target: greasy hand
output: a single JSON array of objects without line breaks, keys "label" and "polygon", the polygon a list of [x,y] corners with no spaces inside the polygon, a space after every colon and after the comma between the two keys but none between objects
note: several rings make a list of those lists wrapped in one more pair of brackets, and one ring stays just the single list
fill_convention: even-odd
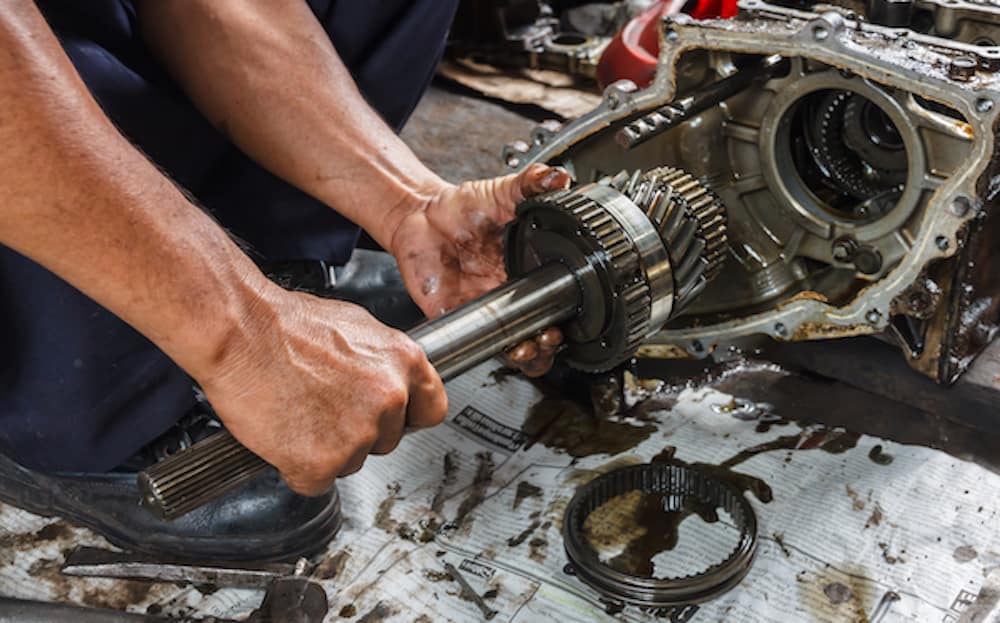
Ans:
[{"label": "greasy hand", "polygon": [[378,322],[362,307],[281,290],[253,309],[246,323],[250,328],[221,354],[217,372],[196,377],[212,405],[236,439],[277,468],[291,489],[308,496],[323,493],[337,477],[359,470],[368,454],[386,454],[397,446],[405,428],[421,428],[440,424],[447,412],[447,398],[440,378],[416,343],[403,334]]},{"label": "greasy hand", "polygon": [[[520,173],[494,179],[467,182],[457,186],[446,185],[427,202],[411,210],[401,219],[392,236],[390,250],[397,260],[405,283],[411,295],[427,316],[433,319],[469,300],[504,283],[507,278],[504,268],[502,243],[504,227],[513,218],[516,206],[527,197],[569,186],[570,178],[567,171],[535,163]],[[531,341],[525,342],[508,352],[508,361],[530,376],[539,376],[548,370],[563,335],[556,329],[550,329]]]}]

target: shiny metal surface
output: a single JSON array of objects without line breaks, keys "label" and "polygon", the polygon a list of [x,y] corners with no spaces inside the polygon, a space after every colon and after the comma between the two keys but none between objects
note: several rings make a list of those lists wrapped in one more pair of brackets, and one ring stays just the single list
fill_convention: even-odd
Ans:
[{"label": "shiny metal surface", "polygon": [[419,344],[444,380],[448,380],[542,330],[559,324],[574,315],[581,302],[581,294],[576,278],[565,265],[555,263],[538,268],[522,278],[507,284],[431,322],[426,323],[410,331],[409,335]]},{"label": "shiny metal surface", "polygon": [[618,223],[632,243],[638,254],[640,267],[650,288],[651,309],[649,325],[653,331],[658,330],[670,317],[673,306],[673,274],[667,250],[656,228],[650,226],[650,219],[636,204],[609,186],[594,184],[587,187],[583,193],[604,205],[609,206]]}]

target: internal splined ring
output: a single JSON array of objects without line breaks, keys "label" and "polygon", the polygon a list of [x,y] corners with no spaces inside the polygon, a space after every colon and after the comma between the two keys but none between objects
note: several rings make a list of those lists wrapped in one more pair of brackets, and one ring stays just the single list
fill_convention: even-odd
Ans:
[{"label": "internal splined ring", "polygon": [[[739,489],[707,472],[679,464],[655,462],[613,470],[580,487],[566,508],[563,531],[565,549],[570,563],[567,570],[595,589],[611,602],[622,605],[631,604],[647,608],[658,608],[702,602],[714,598],[735,586],[748,572],[756,553],[757,541],[757,520],[752,506]],[[624,573],[602,562],[586,536],[585,523],[590,515],[604,504],[635,490],[647,496],[657,496],[657,503],[663,503],[663,512],[677,512],[693,506],[725,510],[739,532],[736,544],[723,560],[709,562],[701,572],[681,577],[653,578]]]}]

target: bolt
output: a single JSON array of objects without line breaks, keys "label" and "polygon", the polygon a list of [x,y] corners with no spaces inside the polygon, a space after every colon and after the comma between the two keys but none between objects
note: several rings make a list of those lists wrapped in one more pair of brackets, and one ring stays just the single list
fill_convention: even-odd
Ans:
[{"label": "bolt", "polygon": [[878,310],[874,309],[868,311],[865,317],[867,322],[872,325],[876,325],[881,321],[882,315]]},{"label": "bolt", "polygon": [[698,340],[694,340],[691,344],[692,351],[696,353],[702,353],[705,349],[705,348],[702,342]]},{"label": "bolt", "polygon": [[957,217],[961,218],[967,215],[971,208],[971,204],[968,198],[963,196],[958,196],[952,201],[951,206],[952,213]]},{"label": "bolt", "polygon": [[984,113],[990,112],[993,108],[993,101],[987,98],[981,98],[977,100],[975,105],[977,112]]},{"label": "bolt", "polygon": [[787,327],[782,323],[775,323],[774,330],[777,335],[782,338],[786,338],[788,335]]},{"label": "bolt", "polygon": [[834,241],[831,248],[832,257],[835,261],[842,262],[849,262],[853,257],[858,244],[850,236],[840,238]]},{"label": "bolt", "polygon": [[950,243],[947,237],[943,236],[938,236],[935,240],[935,244],[939,250],[945,251],[950,247]]},{"label": "bolt", "polygon": [[818,41],[823,41],[827,39],[829,35],[829,31],[826,27],[817,25],[813,28],[812,33],[813,37]]},{"label": "bolt", "polygon": [[966,82],[971,80],[975,75],[978,65],[977,61],[971,57],[963,56],[951,60],[948,70],[949,77],[956,81]]}]

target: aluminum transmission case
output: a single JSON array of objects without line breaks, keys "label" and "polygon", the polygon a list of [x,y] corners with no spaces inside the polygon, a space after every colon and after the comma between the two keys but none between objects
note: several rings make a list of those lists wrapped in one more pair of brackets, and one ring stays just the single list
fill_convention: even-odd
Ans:
[{"label": "aluminum transmission case", "polygon": [[543,123],[528,140],[505,147],[504,162],[513,171],[538,161],[565,166],[580,184],[623,170],[673,166],[689,171],[722,198],[729,216],[729,258],[723,270],[694,303],[643,346],[639,355],[667,358],[698,358],[761,335],[780,341],[818,340],[879,333],[897,343],[913,368],[941,383],[952,383],[994,336],[1000,319],[997,194],[1000,189],[1000,167],[995,140],[1000,103],[1000,9],[956,0],[825,5],[822,12],[744,0],[735,19],[696,21],[682,15],[662,21],[658,75],[651,87],[640,91],[628,82],[609,86],[598,109],[560,128]]}]

